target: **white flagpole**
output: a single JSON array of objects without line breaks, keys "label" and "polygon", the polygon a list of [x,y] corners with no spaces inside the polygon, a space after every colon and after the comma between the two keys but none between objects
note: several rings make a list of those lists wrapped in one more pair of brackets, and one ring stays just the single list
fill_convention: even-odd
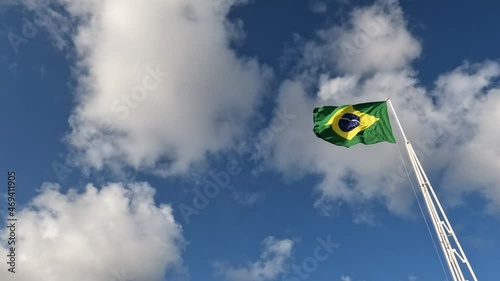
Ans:
[{"label": "white flagpole", "polygon": [[[433,223],[438,238],[449,268],[454,281],[468,281],[464,276],[460,265],[465,264],[473,281],[477,281],[475,274],[444,211],[414,150],[406,136],[390,99],[386,99],[391,108],[404,140],[407,151],[424,199],[431,219]],[[457,260],[457,256],[460,259],[461,263]],[[449,237],[453,239],[450,241]]]}]

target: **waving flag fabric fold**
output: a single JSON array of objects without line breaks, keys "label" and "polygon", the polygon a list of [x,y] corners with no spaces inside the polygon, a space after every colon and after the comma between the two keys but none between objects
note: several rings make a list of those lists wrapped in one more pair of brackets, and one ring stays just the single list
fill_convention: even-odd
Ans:
[{"label": "waving flag fabric fold", "polygon": [[387,106],[385,101],[381,102],[374,102],[351,105],[333,106],[326,106],[315,108],[313,112],[314,128],[313,130],[317,137],[336,145],[350,147],[358,143],[369,144],[373,144],[385,141],[392,143],[396,142],[393,135],[387,111]]}]

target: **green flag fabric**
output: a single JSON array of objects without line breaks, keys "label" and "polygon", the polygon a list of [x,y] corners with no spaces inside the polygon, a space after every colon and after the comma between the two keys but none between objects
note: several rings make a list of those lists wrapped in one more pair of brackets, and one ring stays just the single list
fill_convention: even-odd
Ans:
[{"label": "green flag fabric", "polygon": [[351,105],[333,106],[326,106],[315,108],[313,112],[314,128],[313,130],[317,137],[336,145],[350,147],[358,143],[369,144],[373,144],[385,141],[392,143],[396,143],[395,139],[393,135],[387,111],[387,105],[385,101],[382,102],[374,102]]}]

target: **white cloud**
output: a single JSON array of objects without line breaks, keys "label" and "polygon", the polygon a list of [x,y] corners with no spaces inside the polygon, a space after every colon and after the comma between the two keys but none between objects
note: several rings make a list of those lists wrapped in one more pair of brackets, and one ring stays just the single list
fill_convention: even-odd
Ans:
[{"label": "white cloud", "polygon": [[291,255],[294,244],[292,240],[286,239],[277,239],[271,236],[264,238],[263,245],[264,248],[258,261],[241,266],[231,266],[224,262],[218,262],[214,263],[214,267],[218,275],[223,276],[226,280],[233,281],[258,281],[273,280],[286,271],[286,264]]},{"label": "white cloud", "polygon": [[351,277],[350,276],[342,275],[341,277],[341,281],[352,281]]},{"label": "white cloud", "polygon": [[[224,19],[231,6],[247,1],[199,0],[145,1],[126,0],[122,1],[61,1],[59,3],[69,15],[68,23],[73,23],[74,28],[60,33],[49,27],[59,42],[64,42],[64,34],[68,34],[75,49],[77,59],[75,72],[79,85],[77,104],[69,121],[72,130],[67,139],[76,152],[75,161],[83,166],[99,169],[109,167],[119,170],[125,166],[162,175],[178,174],[188,171],[192,165],[202,163],[206,155],[230,148],[245,133],[246,121],[255,116],[265,82],[271,75],[269,70],[260,66],[256,60],[248,58],[238,58],[230,48],[230,40],[241,37],[242,22],[231,24]],[[53,18],[44,11],[44,21],[50,23]],[[112,130],[107,129],[111,123]]]},{"label": "white cloud", "polygon": [[413,37],[407,29],[407,24],[403,16],[403,12],[397,1],[391,0],[387,1],[378,1],[372,6],[355,9],[352,13],[349,22],[341,26],[335,26],[326,30],[321,30],[317,33],[322,43],[311,42],[305,47],[305,59],[308,64],[318,64],[328,66],[333,65],[340,73],[357,74],[365,74],[383,70],[387,71],[403,69],[407,64],[420,55],[421,47],[417,39]]},{"label": "white cloud", "polygon": [[[62,49],[67,49],[69,44],[70,37],[74,27],[75,19],[67,18],[63,11],[58,9],[54,9],[54,6],[63,1],[55,0],[22,0],[18,2],[28,9],[35,12],[35,16],[29,20],[32,20],[37,31],[41,27],[46,30],[57,48]],[[83,3],[81,6],[85,6]],[[88,4],[90,4],[89,0]]]},{"label": "white cloud", "polygon": [[[355,26],[363,26],[361,22],[384,22],[383,36],[372,40],[350,58],[350,65],[346,65],[346,56],[324,52],[331,49],[332,43],[340,44],[357,36],[359,30],[349,25],[331,28],[340,36],[333,42],[312,42],[305,44],[305,63],[315,76],[320,62],[327,62],[336,66],[335,76],[328,72],[321,73],[318,83],[311,86],[309,73],[282,83],[277,100],[277,107],[284,107],[297,116],[292,126],[270,145],[265,156],[268,164],[289,178],[297,178],[310,174],[319,175],[321,180],[317,187],[319,196],[316,205],[322,211],[334,214],[338,208],[346,204],[353,210],[355,223],[373,223],[375,218],[370,210],[373,202],[381,202],[393,213],[405,216],[414,214],[411,207],[415,200],[395,146],[387,143],[368,146],[358,145],[348,149],[334,146],[317,138],[312,132],[312,111],[315,106],[348,104],[381,100],[391,97],[402,123],[429,175],[440,175],[434,185],[444,188],[447,192],[442,199],[449,204],[458,204],[466,193],[477,192],[488,202],[487,211],[492,213],[500,211],[500,186],[497,173],[500,169],[499,151],[500,135],[494,127],[500,123],[500,116],[496,108],[500,108],[500,63],[491,61],[476,64],[466,63],[454,70],[439,77],[433,90],[428,91],[419,85],[417,74],[411,67],[410,63],[420,52],[420,43],[408,32],[400,6],[392,0],[386,7],[378,3],[373,6],[354,10],[350,22]],[[398,129],[393,121],[394,136],[399,137]],[[316,87],[320,89],[313,96],[309,93]],[[407,154],[402,147],[403,158]]]},{"label": "white cloud", "polygon": [[[314,107],[327,104],[355,103],[369,100],[384,100],[384,93],[396,93],[405,92],[411,100],[415,101],[421,97],[422,89],[413,88],[415,80],[406,76],[402,73],[383,73],[361,83],[356,79],[354,91],[360,94],[344,98],[344,92],[340,93],[335,92],[336,86],[330,87],[329,80],[324,79],[317,98],[312,97],[306,93],[301,83],[296,81],[288,81],[282,84],[278,100],[279,106],[286,106],[290,112],[298,116],[294,121],[293,128],[283,132],[281,137],[272,144],[268,153],[268,163],[273,167],[282,172],[288,177],[298,177],[308,174],[318,174],[322,176],[322,180],[317,188],[321,193],[316,205],[324,211],[335,213],[338,204],[348,203],[353,209],[358,222],[371,222],[370,212],[366,212],[365,207],[360,208],[356,206],[369,206],[371,200],[379,199],[385,202],[390,210],[401,215],[407,215],[413,199],[411,191],[405,188],[399,188],[407,182],[402,182],[392,187],[388,186],[386,175],[398,167],[399,155],[393,144],[383,143],[372,146],[359,145],[348,149],[335,147],[328,143],[317,139],[312,130],[312,111]],[[402,121],[409,126],[418,124],[418,119],[413,115],[403,115]],[[397,108],[407,108],[407,103],[402,100],[394,102]],[[352,80],[351,76],[345,79]],[[367,96],[366,93],[375,93]]]},{"label": "white cloud", "polygon": [[[446,146],[440,150],[439,158],[445,159],[444,164],[443,185],[447,191],[455,196],[455,203],[462,203],[459,195],[476,191],[480,192],[488,203],[487,212],[500,214],[500,184],[498,172],[500,168],[500,149],[498,145],[500,138],[497,127],[500,122],[500,115],[498,109],[500,105],[500,86],[498,82],[500,78],[500,65],[496,62],[484,62],[486,63],[472,65],[467,63],[451,72],[440,76],[436,84],[438,93],[434,93],[440,110],[446,118],[444,130],[447,137],[451,138]],[[455,125],[459,121],[459,126]]]},{"label": "white cloud", "polygon": [[[166,272],[174,272],[182,266],[181,252],[184,244],[181,227],[174,219],[171,207],[167,205],[156,206],[153,197],[155,190],[146,183],[134,183],[126,186],[119,184],[110,184],[99,190],[90,184],[82,194],[70,189],[66,194],[59,191],[59,186],[55,184],[44,184],[39,195],[32,199],[29,205],[17,212],[17,222],[16,267],[15,280],[20,281],[44,280],[65,281],[158,280],[163,280]],[[2,229],[0,233],[0,254],[3,258],[7,255],[6,230]],[[1,280],[12,280],[12,273],[2,269],[0,276]]]}]

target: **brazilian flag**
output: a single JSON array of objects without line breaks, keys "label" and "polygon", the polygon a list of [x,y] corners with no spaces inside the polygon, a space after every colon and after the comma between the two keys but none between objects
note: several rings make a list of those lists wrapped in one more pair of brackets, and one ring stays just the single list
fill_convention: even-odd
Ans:
[{"label": "brazilian flag", "polygon": [[358,143],[369,144],[373,144],[384,141],[392,143],[396,143],[395,139],[393,135],[387,111],[387,105],[385,101],[382,102],[374,102],[351,105],[333,106],[326,106],[315,108],[313,112],[314,128],[313,130],[317,137],[336,145],[350,147]]}]

